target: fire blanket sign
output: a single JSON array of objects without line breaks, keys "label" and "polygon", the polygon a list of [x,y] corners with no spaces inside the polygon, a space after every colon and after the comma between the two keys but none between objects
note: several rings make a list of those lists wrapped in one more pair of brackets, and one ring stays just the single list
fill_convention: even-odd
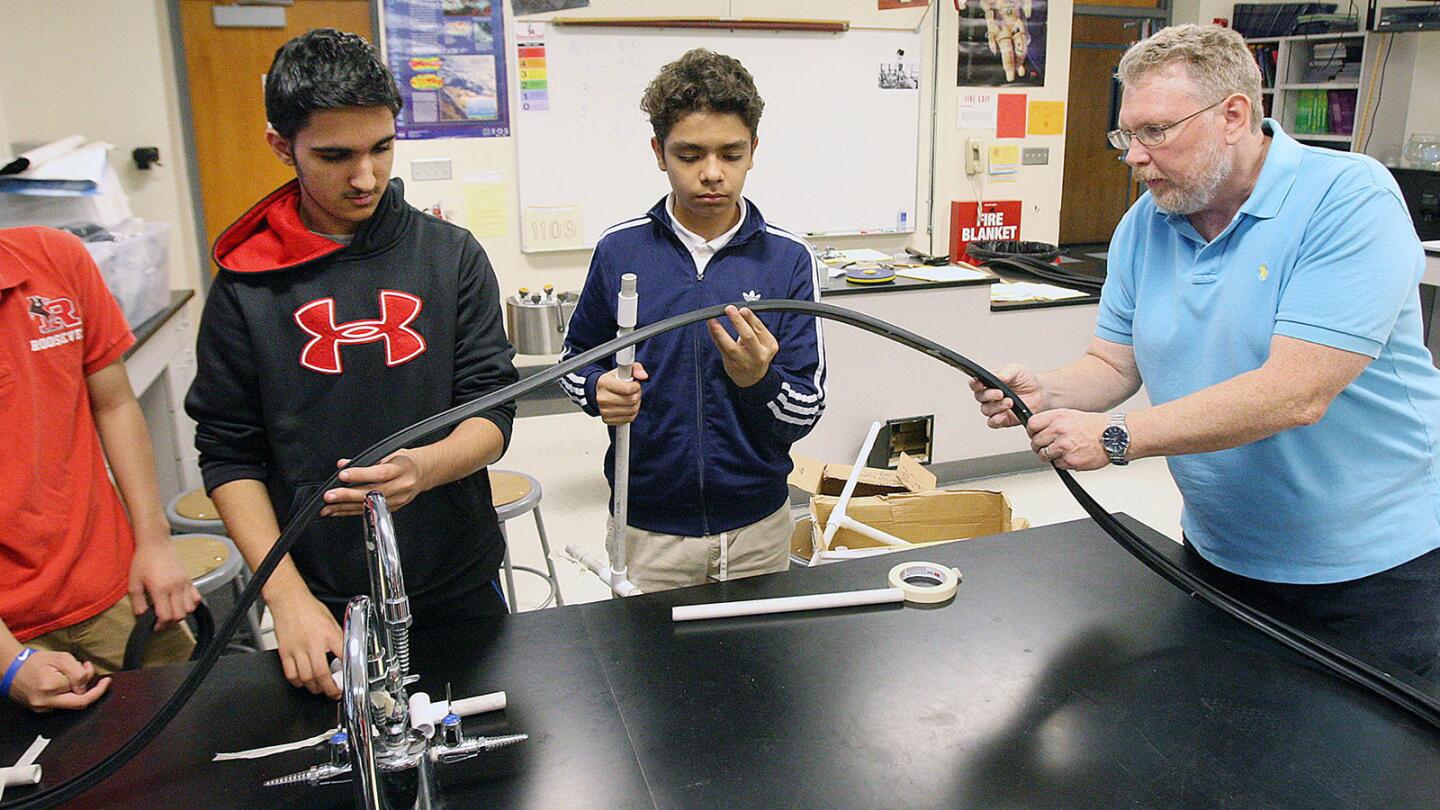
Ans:
[{"label": "fire blanket sign", "polygon": [[965,202],[951,201],[950,255],[953,259],[974,262],[965,252],[969,242],[987,240],[1014,240],[1019,238],[1022,202],[1017,200],[1013,201]]}]

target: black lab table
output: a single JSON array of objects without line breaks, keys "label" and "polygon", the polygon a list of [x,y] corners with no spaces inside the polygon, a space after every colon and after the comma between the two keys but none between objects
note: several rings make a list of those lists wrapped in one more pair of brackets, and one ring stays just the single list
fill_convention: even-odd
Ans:
[{"label": "black lab table", "polygon": [[[1141,566],[1088,520],[764,577],[629,599],[522,614],[414,640],[414,669],[431,695],[508,691],[509,710],[466,722],[470,733],[530,733],[528,742],[441,769],[442,792],[451,807],[617,808],[638,807],[1245,807],[1440,807],[1440,733],[1178,591]],[[211,754],[306,738],[334,724],[335,705],[285,684],[273,653],[224,657],[185,710],[136,760],[77,802],[82,807],[341,807],[351,805],[349,786],[261,788],[260,781],[320,762],[319,753],[305,750],[252,761],[211,763]],[[113,749],[158,708],[186,671],[179,666],[117,676],[108,696],[85,713],[37,716],[0,706],[0,764],[12,763],[38,732],[55,739],[40,759],[48,785],[75,774]],[[889,568],[903,559],[926,559],[961,567],[966,578],[953,602],[936,606],[885,606],[674,625],[668,616],[672,605],[880,587]],[[1134,522],[1145,539],[1180,561],[1178,545]]]}]

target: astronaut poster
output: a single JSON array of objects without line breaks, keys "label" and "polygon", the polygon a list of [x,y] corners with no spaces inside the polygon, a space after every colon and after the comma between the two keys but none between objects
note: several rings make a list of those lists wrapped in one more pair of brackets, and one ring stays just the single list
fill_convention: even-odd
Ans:
[{"label": "astronaut poster", "polygon": [[960,19],[958,46],[957,86],[1043,86],[1046,50],[1047,0],[959,0]]}]

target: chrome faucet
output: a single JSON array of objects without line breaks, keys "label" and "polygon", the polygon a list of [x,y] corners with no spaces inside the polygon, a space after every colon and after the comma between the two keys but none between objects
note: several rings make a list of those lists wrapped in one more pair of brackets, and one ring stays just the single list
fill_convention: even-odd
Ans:
[{"label": "chrome faucet", "polygon": [[404,586],[393,525],[384,497],[376,491],[366,496],[365,515],[367,557],[373,595],[379,604],[378,614],[370,596],[354,596],[345,608],[342,665],[342,728],[330,739],[330,762],[263,783],[269,787],[304,783],[313,786],[351,780],[354,786],[357,807],[367,810],[429,810],[438,803],[435,765],[464,759],[528,739],[524,734],[466,738],[460,730],[460,718],[448,709],[439,729],[421,718],[411,719],[405,686],[408,682],[410,609]]},{"label": "chrome faucet", "polygon": [[373,598],[382,623],[385,646],[394,659],[385,663],[397,665],[402,680],[409,676],[409,628],[412,622],[410,607],[405,587],[393,522],[384,496],[377,491],[371,491],[365,498],[364,518],[367,565]]}]

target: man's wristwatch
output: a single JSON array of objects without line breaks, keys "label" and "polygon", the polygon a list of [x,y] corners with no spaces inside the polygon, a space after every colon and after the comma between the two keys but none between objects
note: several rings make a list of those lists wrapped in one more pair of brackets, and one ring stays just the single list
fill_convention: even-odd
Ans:
[{"label": "man's wristwatch", "polygon": [[1109,424],[1102,433],[1101,443],[1111,463],[1117,466],[1123,466],[1129,463],[1125,457],[1130,443],[1130,436],[1123,413],[1116,413],[1111,415]]}]

